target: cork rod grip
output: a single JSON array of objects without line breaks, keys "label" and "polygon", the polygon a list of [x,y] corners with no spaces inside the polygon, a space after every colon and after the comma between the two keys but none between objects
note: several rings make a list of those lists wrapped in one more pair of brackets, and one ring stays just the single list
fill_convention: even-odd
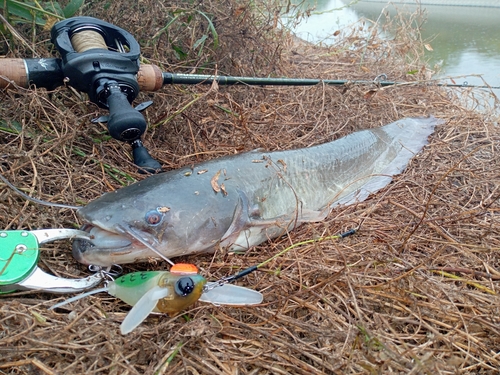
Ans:
[{"label": "cork rod grip", "polygon": [[149,64],[141,64],[139,70],[137,74],[137,79],[140,89],[144,91],[156,91],[160,89],[163,85],[163,76],[162,72],[158,66]]},{"label": "cork rod grip", "polygon": [[12,87],[12,83],[13,83],[24,88],[28,88],[28,77],[26,65],[24,59],[6,58],[0,58],[0,89],[3,89],[9,86]]}]

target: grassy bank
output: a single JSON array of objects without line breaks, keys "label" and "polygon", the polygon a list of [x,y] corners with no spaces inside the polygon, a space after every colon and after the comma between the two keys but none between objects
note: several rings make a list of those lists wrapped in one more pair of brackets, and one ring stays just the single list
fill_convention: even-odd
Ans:
[{"label": "grassy bank", "polygon": [[[196,264],[208,279],[214,280],[259,263],[292,244],[360,227],[356,235],[340,240],[301,245],[238,283],[263,292],[264,304],[247,308],[219,307],[199,303],[178,317],[151,316],[126,338],[119,333],[119,326],[130,307],[105,294],[94,295],[55,312],[46,310],[62,297],[42,293],[22,292],[0,296],[0,374],[31,374],[35,373],[138,374],[497,374],[500,367],[499,349],[500,211],[500,137],[497,114],[471,112],[459,103],[467,91],[448,91],[429,85],[380,87],[349,84],[343,87],[245,87],[167,86],[155,94],[141,93],[138,101],[155,100],[145,115],[150,126],[143,140],[152,154],[168,170],[222,156],[261,148],[272,150],[306,147],[336,139],[357,130],[377,127],[404,117],[433,115],[446,121],[431,138],[428,146],[390,186],[361,204],[335,209],[324,222],[304,225],[287,236],[263,244],[240,256],[222,252],[176,259]],[[178,1],[164,3],[147,0],[141,1],[87,1],[79,12],[103,19],[130,31],[140,43],[144,59],[170,72],[370,80],[383,72],[395,81],[424,80],[431,74],[420,59],[423,46],[416,31],[408,27],[404,17],[392,20],[400,31],[391,42],[353,31],[340,33],[337,42],[327,48],[301,43],[279,27],[279,9],[267,3],[229,0],[196,4]],[[76,91],[61,87],[50,93],[42,89],[2,91],[0,133],[2,174],[29,194],[54,203],[84,204],[107,192],[143,178],[131,162],[128,146],[109,138],[105,127],[89,120],[105,113]],[[3,229],[77,227],[81,224],[73,211],[30,204],[0,184],[0,225]],[[49,41],[49,30],[27,24],[13,24],[20,37],[5,38],[7,57],[57,56]],[[89,272],[72,258],[69,242],[43,248],[40,267],[62,277],[85,277]],[[125,271],[168,268],[164,262],[153,262],[125,267]]]}]

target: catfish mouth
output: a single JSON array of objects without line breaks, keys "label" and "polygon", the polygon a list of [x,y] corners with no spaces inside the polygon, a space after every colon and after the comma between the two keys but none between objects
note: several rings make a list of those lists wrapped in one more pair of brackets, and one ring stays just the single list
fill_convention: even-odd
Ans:
[{"label": "catfish mouth", "polygon": [[145,233],[139,232],[131,226],[125,227],[121,225],[117,225],[117,232],[105,229],[97,225],[88,223],[82,226],[80,229],[89,233],[89,239],[74,239],[72,247],[72,252],[73,256],[78,262],[89,265],[93,265],[108,266],[113,264],[130,263],[148,257],[153,257],[162,258],[172,265],[175,265],[172,261],[155,248],[157,242],[150,236]]},{"label": "catfish mouth", "polygon": [[73,241],[72,250],[73,257],[80,263],[88,264],[89,262],[85,259],[89,258],[89,254],[94,252],[99,253],[107,253],[110,255],[115,252],[119,252],[126,251],[134,243],[123,234],[112,232],[91,224],[84,224],[80,229],[89,233],[89,240],[77,238]]}]

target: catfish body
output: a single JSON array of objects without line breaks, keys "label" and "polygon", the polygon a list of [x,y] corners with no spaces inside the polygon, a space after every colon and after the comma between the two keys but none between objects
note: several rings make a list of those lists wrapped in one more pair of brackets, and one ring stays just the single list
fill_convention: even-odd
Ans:
[{"label": "catfish body", "polygon": [[78,211],[79,216],[88,224],[83,227],[93,235],[92,244],[82,240],[76,240],[73,245],[73,254],[78,261],[87,264],[106,265],[128,263],[159,257],[151,248],[152,247],[168,258],[188,254],[214,251],[219,246],[234,250],[244,250],[280,235],[304,222],[323,220],[334,206],[360,201],[388,184],[394,175],[403,171],[412,157],[422,149],[439,120],[430,118],[406,118],[382,127],[353,133],[335,141],[303,149],[269,152],[255,151],[216,159],[199,164],[192,169],[184,168],[154,175],[117,191],[105,194]]}]

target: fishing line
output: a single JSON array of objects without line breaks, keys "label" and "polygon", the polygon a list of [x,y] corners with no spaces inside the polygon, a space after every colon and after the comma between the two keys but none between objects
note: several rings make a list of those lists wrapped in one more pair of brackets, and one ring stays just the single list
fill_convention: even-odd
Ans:
[{"label": "fishing line", "polygon": [[0,179],[9,187],[15,192],[27,200],[38,204],[47,206],[52,207],[68,208],[69,209],[78,210],[83,207],[81,206],[75,206],[64,204],[57,203],[53,203],[34,198],[26,194],[20,190],[9,181],[1,174],[0,175]]},{"label": "fishing line", "polygon": [[328,236],[315,239],[307,240],[296,243],[288,247],[271,257],[259,264],[250,267],[242,271],[235,275],[222,278],[219,282],[219,284],[223,284],[232,282],[253,272],[277,258],[285,254],[289,251],[295,248],[303,245],[325,241],[325,240],[340,239],[347,237],[356,233],[359,229],[359,227],[337,235]]},{"label": "fishing line", "polygon": [[123,234],[127,234],[129,235],[138,241],[156,254],[160,257],[166,261],[172,266],[176,265],[175,264],[158,250],[141,237],[141,234],[137,231],[131,226],[128,226],[128,229],[122,226],[123,225],[118,225],[117,228],[121,230]]}]

